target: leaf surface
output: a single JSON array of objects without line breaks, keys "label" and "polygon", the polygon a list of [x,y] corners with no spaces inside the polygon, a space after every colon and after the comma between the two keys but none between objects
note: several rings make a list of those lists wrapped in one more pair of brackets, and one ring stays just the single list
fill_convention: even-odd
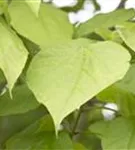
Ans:
[{"label": "leaf surface", "polygon": [[0,97],[0,116],[12,115],[17,114],[24,113],[31,110],[36,109],[40,105],[36,100],[36,99],[33,94],[28,88],[26,85],[22,85],[22,86],[17,87],[14,89],[13,90],[13,101],[10,97],[8,93],[8,92],[4,94],[4,95]]},{"label": "leaf surface", "polygon": [[69,22],[67,16],[67,14],[59,9],[56,8],[48,4],[41,4],[41,6],[39,11],[39,15],[37,18],[34,14],[28,5],[23,1],[14,0],[9,7],[9,12],[11,19],[11,24],[15,29],[18,33],[32,41],[39,45],[50,46],[54,44],[61,43],[64,41],[70,40],[72,37],[73,30],[72,26]]},{"label": "leaf surface", "polygon": [[5,76],[7,80],[9,89],[11,93],[11,91],[17,79],[21,73],[25,65],[27,59],[28,53],[22,42],[19,38],[15,33],[15,32],[10,29],[3,21],[0,17],[0,32],[1,36],[0,41],[0,67],[4,73]]},{"label": "leaf surface", "polygon": [[129,53],[121,46],[113,42],[98,42],[94,44],[84,39],[78,39],[80,40],[75,40],[66,44],[57,46],[40,51],[34,58],[29,68],[27,75],[27,82],[29,87],[35,95],[38,101],[46,106],[51,114],[55,123],[56,131],[64,117],[66,117],[70,113],[90,99],[98,93],[110,85],[123,77],[127,71],[129,67],[129,63],[130,57]]},{"label": "leaf surface", "polygon": [[41,0],[25,0],[25,1],[29,6],[35,15],[38,16],[39,11],[41,2]]},{"label": "leaf surface", "polygon": [[99,14],[94,17],[85,23],[79,26],[77,30],[76,31],[76,37],[80,37],[85,36],[92,32],[93,32],[98,29],[107,28],[115,26],[121,24],[126,21],[134,17],[135,14],[133,9],[125,10],[126,9],[121,9],[119,10],[118,10],[111,12],[107,14]]},{"label": "leaf surface", "polygon": [[135,86],[135,64],[132,64],[130,68],[124,78],[120,81],[114,84],[97,95],[97,98],[100,100],[107,102],[113,102],[117,103],[120,110],[120,113],[124,116],[128,117],[135,116]]},{"label": "leaf surface", "polygon": [[[50,131],[46,131],[46,120],[46,116],[41,119],[27,127],[26,129],[19,133],[9,139],[6,145],[6,148],[9,149],[15,149],[32,150],[36,150],[38,149],[51,150],[49,149],[54,150],[58,149],[61,150],[66,150],[68,149],[73,150],[73,145],[70,138],[68,134],[63,132],[58,135],[60,136],[56,139],[54,132]],[[48,116],[47,117],[48,119]]]},{"label": "leaf surface", "polygon": [[104,150],[115,150],[113,149],[133,150],[135,147],[135,142],[134,144],[135,136],[135,120],[133,119],[127,119],[120,117],[122,118],[118,118],[110,122],[102,121],[96,123],[91,126],[90,129],[93,133],[97,134],[101,139],[102,146]]},{"label": "leaf surface", "polygon": [[132,49],[134,52],[135,50],[135,41],[134,43],[135,35],[135,24],[133,23],[127,23],[122,25],[121,25],[117,27],[117,31],[122,39],[126,44],[126,45]]}]

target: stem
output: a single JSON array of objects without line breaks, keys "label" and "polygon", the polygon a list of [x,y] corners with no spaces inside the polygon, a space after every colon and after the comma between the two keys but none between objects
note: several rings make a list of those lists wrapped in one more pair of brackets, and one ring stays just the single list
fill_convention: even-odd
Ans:
[{"label": "stem", "polygon": [[76,131],[78,124],[80,120],[81,114],[82,113],[81,108],[80,108],[78,112],[76,120],[72,131],[72,138],[77,132]]},{"label": "stem", "polygon": [[105,107],[101,107],[101,110],[103,108],[104,109],[112,111],[116,113],[119,112],[115,110],[110,108]]}]

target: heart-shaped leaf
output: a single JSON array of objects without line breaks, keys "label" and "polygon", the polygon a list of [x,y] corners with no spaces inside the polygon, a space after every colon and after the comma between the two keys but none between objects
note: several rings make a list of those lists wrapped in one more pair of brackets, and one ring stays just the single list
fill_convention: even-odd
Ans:
[{"label": "heart-shaped leaf", "polygon": [[123,77],[127,71],[129,67],[129,63],[130,57],[129,53],[121,46],[113,42],[102,42],[92,43],[88,40],[82,39],[78,39],[80,40],[75,40],[63,45],[58,45],[54,47],[47,48],[39,52],[34,58],[31,64],[27,74],[27,82],[30,88],[35,95],[38,101],[46,106],[50,112],[53,118],[55,125],[56,129],[58,128],[63,118],[90,99],[105,88]]}]

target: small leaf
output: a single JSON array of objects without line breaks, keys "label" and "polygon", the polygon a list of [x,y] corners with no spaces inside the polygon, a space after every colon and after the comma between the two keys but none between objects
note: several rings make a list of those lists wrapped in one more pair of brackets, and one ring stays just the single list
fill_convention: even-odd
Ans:
[{"label": "small leaf", "polygon": [[117,31],[122,39],[126,44],[128,46],[134,51],[135,51],[135,41],[134,43],[135,35],[135,24],[133,23],[127,23],[129,24],[124,24],[120,26],[117,27]]},{"label": "small leaf", "polygon": [[58,45],[54,47],[46,48],[38,53],[34,58],[28,70],[27,77],[27,82],[29,87],[35,95],[38,101],[46,106],[50,112],[53,118],[55,125],[57,131],[59,125],[65,116],[66,116],[70,113],[90,99],[98,93],[110,85],[123,77],[129,68],[129,64],[130,56],[126,49],[119,45],[113,42],[101,42],[93,44],[88,40],[82,39],[74,40],[68,43],[62,45]]},{"label": "small leaf", "polygon": [[9,89],[11,93],[11,91],[17,79],[21,73],[25,65],[27,59],[28,53],[22,42],[19,38],[15,33],[15,32],[10,29],[3,21],[0,17],[0,32],[1,36],[0,41],[0,67],[3,71],[8,83],[8,85]]},{"label": "small leaf", "polygon": [[104,28],[97,28],[99,29],[95,29],[95,33],[102,37],[103,39],[103,40],[107,41],[105,40],[110,40],[121,44],[122,42],[123,44],[123,41],[119,35],[116,31],[112,31],[108,29]]},{"label": "small leaf", "polygon": [[135,138],[135,121],[134,119],[130,119],[118,118],[110,122],[102,121],[96,123],[90,126],[90,130],[94,133],[98,135],[101,139],[102,146],[103,150],[114,150],[118,149],[125,150],[133,150],[135,147],[135,142],[134,144]]},{"label": "small leaf", "polygon": [[134,17],[135,15],[134,10],[132,9],[127,10],[123,9],[119,9],[121,10],[117,10],[107,14],[99,14],[95,16],[95,17],[91,19],[87,22],[79,26],[77,30],[76,31],[76,37],[80,37],[85,36],[92,32],[93,32],[97,29],[102,28],[107,28],[112,27],[116,25],[118,25]]},{"label": "small leaf", "polygon": [[61,43],[64,41],[70,40],[72,38],[73,28],[71,24],[69,22],[67,16],[67,14],[61,10],[54,7],[48,4],[41,4],[41,7],[39,11],[39,16],[37,17],[35,16],[30,8],[25,2],[26,1],[21,1],[16,0],[12,1],[9,7],[9,12],[11,19],[11,24],[15,29],[18,33],[32,41],[39,45],[50,46],[54,44]]},{"label": "small leaf", "polygon": [[25,1],[29,6],[35,15],[38,17],[39,10],[40,8],[41,0],[33,0],[35,1],[31,0],[25,0]]},{"label": "small leaf", "polygon": [[36,100],[36,99],[32,93],[27,87],[28,86],[23,85],[18,87],[17,86],[14,90],[13,88],[13,99],[12,101],[8,93],[5,93],[4,95],[0,97],[0,116],[12,115],[15,114],[24,113],[33,109],[35,109],[40,105]]}]

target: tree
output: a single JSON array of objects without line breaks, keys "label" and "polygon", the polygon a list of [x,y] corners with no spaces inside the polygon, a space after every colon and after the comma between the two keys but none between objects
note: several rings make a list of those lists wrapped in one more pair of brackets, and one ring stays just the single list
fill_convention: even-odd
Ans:
[{"label": "tree", "polygon": [[[135,13],[134,9],[126,9],[122,8],[124,3],[120,1],[111,12],[105,12],[103,4],[95,1],[87,3],[89,7],[83,4],[84,0],[70,4],[68,8],[67,1],[58,6],[57,1],[50,3],[45,3],[40,0],[31,1],[27,0],[22,1],[14,0],[8,1],[0,0],[0,64],[0,112],[0,137],[1,149],[15,149],[32,150],[43,149],[82,150],[135,149],[134,138],[135,113],[134,109],[135,105],[135,76],[134,78],[135,66],[134,62],[135,56],[135,42],[134,44],[135,30],[134,17]],[[83,14],[88,15],[86,18],[81,18]],[[78,20],[72,20],[74,15]]]}]

